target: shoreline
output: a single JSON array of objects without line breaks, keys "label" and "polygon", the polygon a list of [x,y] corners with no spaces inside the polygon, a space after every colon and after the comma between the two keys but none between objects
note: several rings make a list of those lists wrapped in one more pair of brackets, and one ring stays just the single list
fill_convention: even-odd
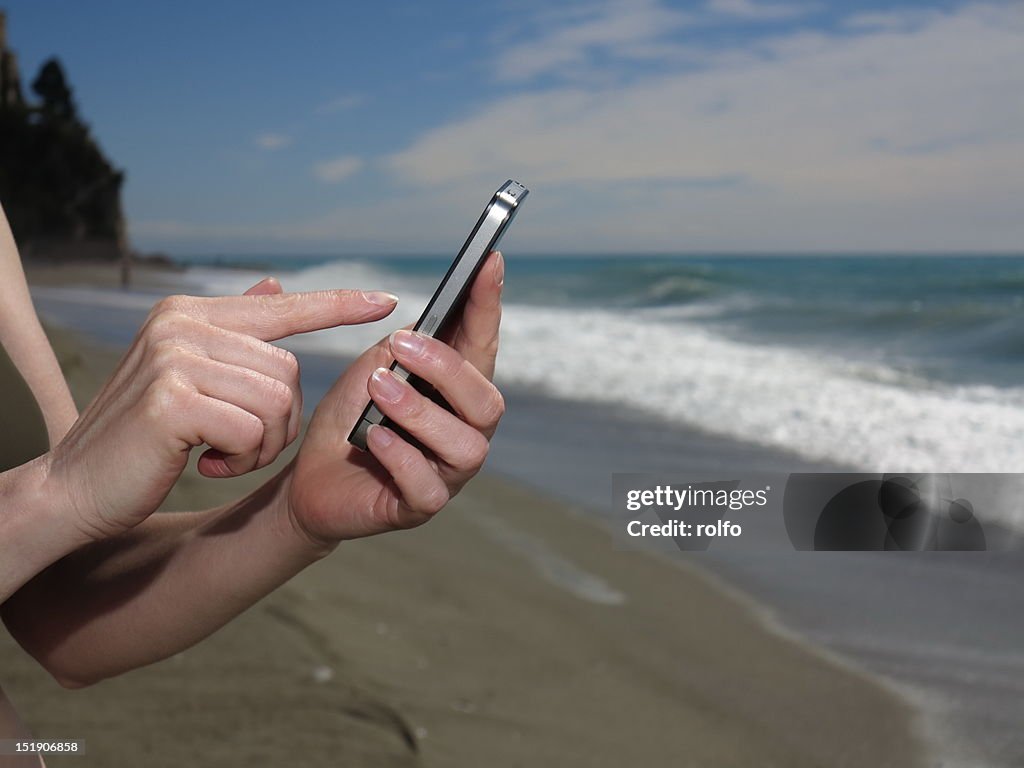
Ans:
[{"label": "shoreline", "polygon": [[[123,744],[140,735],[147,751],[171,762],[202,758],[204,745],[161,725],[168,712],[151,701],[155,685],[167,708],[214,706],[220,725],[177,715],[190,729],[215,730],[219,750],[238,732],[240,712],[228,705],[221,688],[230,689],[263,717],[280,717],[290,701],[312,693],[327,712],[353,707],[342,731],[370,750],[349,755],[363,764],[479,764],[482,752],[508,754],[508,765],[524,759],[567,765],[659,764],[685,756],[699,764],[924,764],[913,709],[872,677],[826,657],[826,652],[801,640],[777,636],[764,623],[760,604],[699,569],[660,562],[649,553],[619,551],[598,523],[573,512],[570,506],[489,474],[476,479],[439,519],[422,529],[343,545],[335,556],[302,574],[207,641],[163,663],[69,696],[3,647],[9,693],[41,736],[65,731],[69,721]],[[113,360],[112,353],[65,330],[55,332],[77,396],[87,398]],[[212,505],[256,478],[241,478],[234,488],[188,475],[169,503]],[[329,743],[339,731],[314,717],[309,738]],[[100,747],[89,752],[106,765],[129,764],[115,751]],[[285,748],[275,738],[263,737],[261,757]],[[254,639],[271,631],[275,654]],[[125,712],[143,713],[128,730],[122,722]],[[290,663],[305,658],[305,673]]]}]

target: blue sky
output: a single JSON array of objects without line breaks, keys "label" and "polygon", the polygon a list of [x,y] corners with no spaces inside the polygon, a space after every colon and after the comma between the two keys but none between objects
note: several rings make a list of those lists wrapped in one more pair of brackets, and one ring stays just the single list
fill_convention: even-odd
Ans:
[{"label": "blue sky", "polygon": [[1024,12],[1020,3],[830,3],[819,0],[720,0],[675,4],[644,0],[494,3],[180,2],[176,3],[7,1],[9,36],[27,80],[46,56],[57,54],[65,64],[83,114],[112,160],[128,172],[124,198],[135,245],[175,253],[279,253],[446,252],[454,248],[492,190],[509,175],[519,177],[534,193],[507,244],[526,252],[938,250],[1024,250]]}]

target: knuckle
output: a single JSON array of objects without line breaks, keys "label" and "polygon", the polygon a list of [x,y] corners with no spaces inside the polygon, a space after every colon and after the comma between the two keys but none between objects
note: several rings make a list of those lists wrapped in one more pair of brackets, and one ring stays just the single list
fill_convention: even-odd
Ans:
[{"label": "knuckle", "polygon": [[483,353],[493,360],[497,358],[500,344],[500,338],[498,333],[494,333],[483,346]]},{"label": "knuckle", "polygon": [[474,431],[471,436],[464,441],[459,452],[461,459],[462,468],[467,469],[472,469],[481,467],[488,456],[490,445],[488,440],[478,432]]},{"label": "knuckle", "polygon": [[178,336],[183,335],[189,318],[183,313],[176,310],[164,310],[153,314],[145,327],[144,333],[147,340],[153,343]]},{"label": "knuckle", "polygon": [[237,429],[240,443],[247,452],[255,451],[261,446],[264,435],[264,426],[261,420],[252,414],[247,414],[245,419],[241,419]]},{"label": "knuckle", "polygon": [[488,440],[478,433],[476,444],[470,455],[473,462],[474,466],[479,467],[484,464],[489,454],[490,444]]},{"label": "knuckle", "polygon": [[152,419],[162,423],[167,419],[183,412],[189,407],[193,393],[188,387],[175,377],[168,375],[160,375],[150,383],[146,389],[143,397],[145,412]]},{"label": "knuckle", "polygon": [[485,403],[484,412],[484,417],[489,425],[497,424],[504,415],[506,411],[506,403],[504,397],[500,391],[492,385],[492,393]]},{"label": "knuckle", "polygon": [[156,317],[165,314],[184,311],[188,305],[189,297],[182,295],[170,295],[159,300],[154,306],[151,312],[151,317]]},{"label": "knuckle", "polygon": [[417,456],[415,449],[409,448],[402,451],[400,456],[398,456],[395,462],[395,474],[407,474],[413,471],[417,464]]},{"label": "knuckle", "polygon": [[445,485],[439,483],[426,493],[423,499],[421,508],[423,512],[429,515],[434,515],[446,506],[450,499],[450,493]]},{"label": "knuckle", "polygon": [[286,384],[277,380],[272,379],[267,382],[266,389],[266,395],[269,407],[273,416],[278,417],[285,417],[290,415],[293,402],[293,394],[291,388]]},{"label": "knuckle", "polygon": [[449,348],[443,351],[437,358],[438,362],[437,364],[442,375],[446,378],[453,381],[461,377],[464,371],[464,366],[466,362],[462,357]]},{"label": "knuckle", "polygon": [[258,297],[261,302],[275,315],[286,318],[296,313],[301,308],[303,301],[303,295],[296,293],[267,295]]},{"label": "knuckle", "polygon": [[300,365],[298,359],[295,354],[288,350],[276,347],[279,351],[280,362],[284,374],[289,381],[298,381],[300,374]]},{"label": "knuckle", "polygon": [[328,289],[317,292],[317,297],[334,310],[343,309],[348,308],[356,298],[361,301],[362,292],[351,289]]},{"label": "knuckle", "polygon": [[417,423],[427,418],[427,401],[425,397],[410,386],[405,388],[396,404],[401,412],[404,418]]},{"label": "knuckle", "polygon": [[149,349],[148,358],[150,365],[159,371],[170,371],[177,368],[186,353],[177,343],[169,339],[161,339],[152,344]]}]

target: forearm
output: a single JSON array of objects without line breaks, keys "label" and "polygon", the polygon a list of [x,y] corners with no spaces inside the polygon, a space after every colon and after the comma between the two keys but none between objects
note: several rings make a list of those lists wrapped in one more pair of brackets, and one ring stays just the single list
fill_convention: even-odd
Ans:
[{"label": "forearm", "polygon": [[3,339],[4,346],[11,360],[18,369],[39,406],[45,422],[50,446],[57,445],[78,418],[78,411],[51,345],[40,324],[31,301],[26,299],[26,308],[17,321],[7,318],[0,322],[0,326],[11,327],[11,323],[16,323],[17,333],[8,334],[8,338]]},{"label": "forearm", "polygon": [[41,571],[87,542],[87,538],[73,525],[67,525],[68,511],[48,486],[48,454],[0,474],[0,604]]},{"label": "forearm", "polygon": [[171,656],[209,635],[327,552],[301,536],[289,520],[284,503],[290,474],[287,470],[252,495],[220,509],[202,513],[156,515],[121,539],[92,546],[58,563],[23,588],[3,607],[3,618],[19,642],[63,684],[71,686],[88,684]]},{"label": "forearm", "polygon": [[32,392],[44,416],[51,446],[61,439],[77,418],[78,412],[51,346],[40,324],[30,296],[24,272],[14,239],[0,207],[0,341]]}]

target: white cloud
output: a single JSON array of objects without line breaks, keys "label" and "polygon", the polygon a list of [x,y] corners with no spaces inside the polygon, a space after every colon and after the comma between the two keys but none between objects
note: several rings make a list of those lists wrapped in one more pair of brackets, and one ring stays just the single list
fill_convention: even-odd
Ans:
[{"label": "white cloud", "polygon": [[322,161],[313,166],[313,174],[324,183],[337,183],[357,173],[363,166],[363,161],[358,157],[350,155],[342,156]]},{"label": "white cloud", "polygon": [[[574,200],[584,191],[605,203],[613,217],[585,224],[576,236],[592,241],[634,243],[637,247],[718,243],[720,247],[931,247],[1020,247],[1024,242],[1024,220],[1017,207],[1024,192],[1024,57],[1024,13],[1010,5],[970,5],[909,24],[846,34],[797,33],[771,38],[747,50],[710,55],[702,67],[668,75],[647,76],[617,87],[567,86],[511,95],[431,132],[386,160],[397,178],[410,185],[486,188],[510,174],[547,192],[533,206],[561,210],[563,233],[569,226]],[[583,38],[608,40],[583,21]],[[536,222],[557,237],[559,225],[551,219]],[[593,238],[594,228],[618,232]]]},{"label": "white cloud", "polygon": [[813,9],[809,5],[802,3],[778,2],[756,2],[752,0],[709,0],[706,7],[709,12],[751,21],[759,21],[790,18],[803,15]]},{"label": "white cloud", "polygon": [[[503,247],[507,250],[611,252],[717,250],[1021,249],[1024,245],[1024,101],[1024,12],[1009,4],[969,4],[956,9],[854,14],[840,21],[841,33],[801,30],[751,38],[742,47],[704,51],[677,43],[659,30],[708,23],[706,5],[695,17],[664,9],[651,2],[589,2],[547,11],[532,40],[519,39],[496,55],[511,65],[533,44],[539,56],[502,95],[467,115],[435,128],[374,166],[390,173],[395,188],[381,200],[351,201],[339,209],[288,220],[200,227],[172,222],[140,222],[134,232],[160,242],[239,242],[241,250],[278,249],[287,244],[389,251],[456,249],[490,193],[508,176],[519,177],[533,192]],[[636,60],[656,57],[658,73],[636,68],[627,80],[580,78],[600,60]],[[314,166],[314,175],[328,184],[346,179],[364,166],[359,157],[342,155]],[[534,87],[533,77],[554,74],[562,85]]]},{"label": "white cloud", "polygon": [[895,11],[874,11],[855,14],[844,19],[843,24],[850,29],[859,30],[906,31],[922,25],[941,15],[941,11],[934,9],[904,9]]},{"label": "white cloud", "polygon": [[339,96],[328,100],[318,105],[314,111],[317,114],[331,114],[351,109],[361,104],[363,101],[362,95],[353,93]]},{"label": "white cloud", "polygon": [[765,22],[802,16],[815,9],[813,4],[801,2],[759,2],[755,0],[710,0],[701,8],[684,11],[667,6],[660,0],[588,0],[568,5],[559,4],[538,14],[528,26],[535,30],[533,37],[505,47],[495,60],[495,72],[500,81],[528,81],[543,75],[553,75],[562,79],[593,80],[600,78],[603,69],[611,72],[622,63],[656,60],[690,64],[703,49],[697,44],[683,46],[670,40],[679,31],[739,22]]},{"label": "white cloud", "polygon": [[663,51],[662,42],[668,34],[692,22],[689,14],[664,7],[656,0],[601,0],[579,6],[541,14],[535,21],[541,32],[536,37],[511,46],[500,53],[495,62],[497,76],[502,80],[523,81],[549,73],[563,74],[584,68],[594,54],[604,54],[615,58],[644,59]]},{"label": "white cloud", "polygon": [[283,134],[269,132],[258,135],[254,140],[254,143],[258,148],[269,151],[277,150],[285,147],[291,144],[291,137]]}]

